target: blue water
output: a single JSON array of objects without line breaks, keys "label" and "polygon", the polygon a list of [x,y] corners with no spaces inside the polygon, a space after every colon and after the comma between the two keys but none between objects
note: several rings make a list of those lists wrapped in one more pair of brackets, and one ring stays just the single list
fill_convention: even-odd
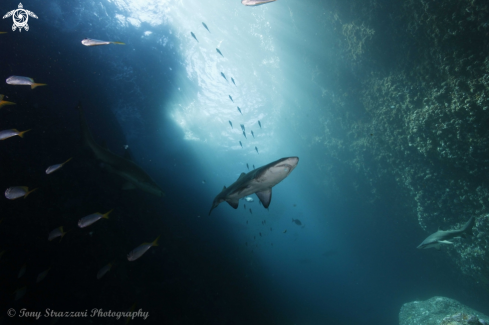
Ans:
[{"label": "blue water", "polygon": [[[139,1],[135,0],[91,1],[30,1],[22,4],[40,18],[29,18],[30,31],[10,32],[12,20],[2,20],[0,31],[10,31],[0,37],[2,48],[0,75],[5,79],[11,75],[28,76],[48,85],[33,90],[1,84],[0,92],[19,104],[15,108],[0,112],[2,128],[33,129],[30,137],[9,143],[3,158],[16,173],[3,172],[2,187],[38,182],[45,189],[42,200],[33,193],[20,223],[8,222],[11,232],[2,233],[2,245],[15,252],[5,262],[12,276],[25,261],[39,272],[51,263],[59,268],[46,281],[42,290],[28,300],[30,309],[83,310],[90,307],[126,311],[133,303],[151,314],[147,322],[171,324],[396,324],[401,304],[442,294],[478,306],[472,295],[473,286],[460,275],[445,255],[414,249],[427,236],[398,204],[394,184],[385,184],[382,199],[370,204],[361,193],[370,193],[369,181],[348,171],[341,161],[349,159],[326,150],[325,141],[346,141],[330,104],[337,95],[338,81],[354,89],[367,66],[351,72],[337,47],[336,35],[324,17],[331,15],[327,2],[282,0],[258,7],[245,7],[238,1]],[[59,172],[55,183],[41,174],[44,166],[65,160],[81,148],[78,115],[74,108],[80,99],[95,139],[121,156],[128,144],[136,162],[167,192],[163,199],[138,191],[124,192],[85,154]],[[214,196],[248,170],[245,163],[258,167],[287,156],[299,156],[299,166],[281,183],[274,187],[269,211],[260,206],[255,195],[252,203],[241,201],[236,211],[224,202],[208,216]],[[86,231],[76,228],[76,220],[85,213],[115,208],[112,218]],[[161,234],[162,243],[132,265],[123,256],[142,242],[152,241]],[[66,245],[45,246],[45,234],[62,223],[74,231],[66,236]],[[120,260],[102,283],[94,279],[98,269],[115,258]],[[86,37],[127,43],[87,48],[80,41]],[[14,306],[11,292],[18,286],[8,281],[8,292],[1,296],[4,309]],[[355,118],[363,119],[363,111],[354,105],[342,107]],[[17,1],[4,0],[0,5],[1,13],[17,8]],[[6,209],[24,209],[19,204],[13,207],[2,199],[1,206]],[[246,126],[247,140],[242,136],[240,123]],[[36,218],[36,226],[29,227],[29,218]],[[292,218],[301,220],[302,227],[291,222]],[[354,191],[355,177],[361,190]],[[105,319],[100,322],[113,323],[115,319]]]}]

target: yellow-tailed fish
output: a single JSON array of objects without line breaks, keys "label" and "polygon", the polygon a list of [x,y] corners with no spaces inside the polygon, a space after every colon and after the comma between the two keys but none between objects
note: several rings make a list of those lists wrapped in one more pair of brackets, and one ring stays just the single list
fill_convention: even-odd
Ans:
[{"label": "yellow-tailed fish", "polygon": [[70,158],[64,162],[60,164],[57,164],[49,166],[46,170],[46,174],[50,174],[56,171],[62,167],[68,162],[73,159],[71,158]]},{"label": "yellow-tailed fish", "polygon": [[15,293],[15,295],[14,300],[16,301],[20,299],[25,295],[27,287],[25,285],[24,287],[16,289],[14,293]]},{"label": "yellow-tailed fish", "polygon": [[16,103],[11,102],[3,100],[4,96],[5,95],[0,94],[0,108],[4,107],[2,106],[12,105],[16,105]]},{"label": "yellow-tailed fish", "polygon": [[16,129],[10,129],[6,130],[0,131],[0,140],[4,140],[14,136],[18,136],[22,138],[26,132],[30,131],[31,129],[23,131],[19,131]]},{"label": "yellow-tailed fish", "polygon": [[0,32],[0,34],[6,34],[8,32]]},{"label": "yellow-tailed fish", "polygon": [[[130,313],[132,314],[132,311],[133,313],[136,307],[136,303],[135,303],[130,307],[129,312]],[[127,317],[125,321],[125,325],[126,325],[130,322],[131,318],[132,317]]]},{"label": "yellow-tailed fish", "polygon": [[48,236],[48,240],[51,241],[56,238],[59,237],[61,237],[60,242],[61,240],[67,232],[64,232],[63,227],[64,226],[61,226],[51,231]]},{"label": "yellow-tailed fish", "polygon": [[31,87],[31,89],[33,89],[39,86],[45,86],[48,84],[39,83],[35,83],[33,79],[28,77],[18,76],[10,76],[10,77],[6,79],[6,83],[12,85],[30,85]]},{"label": "yellow-tailed fish", "polygon": [[47,275],[51,268],[51,267],[49,268],[48,269],[44,271],[39,274],[38,275],[36,281],[36,283],[38,283],[42,281]]},{"label": "yellow-tailed fish", "polygon": [[26,270],[26,264],[24,264],[21,268],[18,274],[18,278],[20,278],[25,274]]},{"label": "yellow-tailed fish", "polygon": [[102,218],[107,219],[108,219],[108,215],[113,211],[113,209],[104,214],[99,213],[99,212],[86,216],[79,220],[78,225],[81,228],[83,228],[88,226],[94,223]]},{"label": "yellow-tailed fish", "polygon": [[26,198],[29,194],[37,190],[38,188],[29,191],[29,188],[26,186],[15,186],[8,188],[5,192],[5,197],[10,200],[13,200],[22,197]]},{"label": "yellow-tailed fish", "polygon": [[121,42],[107,41],[99,40],[87,38],[86,38],[82,40],[81,43],[86,46],[95,46],[106,45],[113,44],[124,45],[126,44]]},{"label": "yellow-tailed fish", "polygon": [[110,272],[110,270],[114,264],[114,262],[110,262],[112,263],[109,263],[100,269],[97,274],[97,279],[99,279],[103,277],[109,270]]},{"label": "yellow-tailed fish", "polygon": [[127,256],[128,261],[134,261],[141,257],[147,250],[153,246],[158,246],[157,242],[160,237],[159,235],[159,237],[155,239],[152,243],[144,243],[139,246],[131,251]]}]

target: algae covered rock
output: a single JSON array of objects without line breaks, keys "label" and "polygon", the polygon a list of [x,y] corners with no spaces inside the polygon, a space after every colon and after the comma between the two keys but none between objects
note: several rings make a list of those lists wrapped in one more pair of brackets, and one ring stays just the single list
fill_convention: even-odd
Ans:
[{"label": "algae covered rock", "polygon": [[484,325],[489,324],[489,317],[462,304],[455,300],[444,297],[435,296],[425,301],[415,301],[404,304],[401,308],[399,315],[399,325],[412,325],[416,324],[431,325],[464,325],[468,324],[472,325]]}]

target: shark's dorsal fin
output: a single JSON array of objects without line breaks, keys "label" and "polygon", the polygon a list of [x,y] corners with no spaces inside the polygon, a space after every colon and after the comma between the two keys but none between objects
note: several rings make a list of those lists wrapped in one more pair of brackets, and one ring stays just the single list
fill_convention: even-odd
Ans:
[{"label": "shark's dorsal fin", "polygon": [[272,190],[270,187],[268,190],[260,191],[262,192],[257,192],[255,193],[258,197],[262,204],[263,204],[264,208],[268,208],[270,204],[272,195]]},{"label": "shark's dorsal fin", "polygon": [[246,173],[241,173],[239,177],[238,176],[238,180],[242,179],[245,175],[246,177]]},{"label": "shark's dorsal fin", "polygon": [[239,204],[239,199],[234,199],[236,200],[228,201],[226,202],[235,209],[237,209]]}]

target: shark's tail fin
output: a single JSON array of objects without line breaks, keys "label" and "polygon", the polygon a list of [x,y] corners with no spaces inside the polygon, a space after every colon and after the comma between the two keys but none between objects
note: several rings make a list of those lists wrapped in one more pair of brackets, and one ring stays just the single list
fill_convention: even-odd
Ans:
[{"label": "shark's tail fin", "polygon": [[475,224],[475,218],[472,216],[467,222],[464,226],[462,230],[464,235],[468,235],[472,236],[473,234],[472,229]]}]

